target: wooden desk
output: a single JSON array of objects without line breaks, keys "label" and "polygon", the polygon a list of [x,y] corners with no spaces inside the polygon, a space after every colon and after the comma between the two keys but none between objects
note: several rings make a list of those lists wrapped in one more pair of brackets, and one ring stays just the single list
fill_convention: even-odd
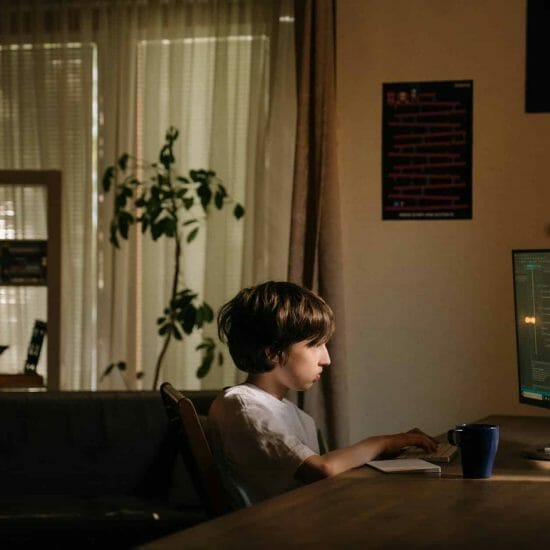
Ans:
[{"label": "wooden desk", "polygon": [[464,480],[461,475],[460,457],[444,468],[441,476],[430,474],[385,474],[363,467],[307,486],[242,510],[161,539],[145,546],[152,549],[176,548],[265,549],[276,548],[468,548],[550,548],[550,462],[529,461],[521,456],[521,449],[545,441],[550,442],[550,417],[489,417],[486,421],[501,424],[501,440],[492,478],[485,480]]}]

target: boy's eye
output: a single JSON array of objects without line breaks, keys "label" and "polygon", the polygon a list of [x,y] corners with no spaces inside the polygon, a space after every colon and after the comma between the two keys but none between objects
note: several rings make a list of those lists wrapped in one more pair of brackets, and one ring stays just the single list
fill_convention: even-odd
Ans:
[{"label": "boy's eye", "polygon": [[313,348],[321,348],[321,347],[326,344],[323,342],[310,342],[309,344],[308,342],[308,347]]}]

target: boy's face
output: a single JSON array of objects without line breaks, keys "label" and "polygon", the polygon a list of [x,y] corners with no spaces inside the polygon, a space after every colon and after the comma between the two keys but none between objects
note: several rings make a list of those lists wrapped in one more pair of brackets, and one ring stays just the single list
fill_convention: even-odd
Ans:
[{"label": "boy's face", "polygon": [[283,386],[289,389],[301,391],[309,389],[313,384],[319,380],[324,367],[330,366],[330,357],[327,348],[325,344],[313,345],[306,341],[302,341],[291,345],[287,352],[287,357],[285,362],[277,362],[272,372]]}]

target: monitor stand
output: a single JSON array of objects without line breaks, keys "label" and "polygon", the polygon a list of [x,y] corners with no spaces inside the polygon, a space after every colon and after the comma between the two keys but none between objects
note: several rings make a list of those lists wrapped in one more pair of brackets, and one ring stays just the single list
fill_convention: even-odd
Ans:
[{"label": "monitor stand", "polygon": [[543,447],[537,447],[529,448],[524,450],[524,456],[529,459],[536,460],[541,460],[550,461],[550,446]]}]

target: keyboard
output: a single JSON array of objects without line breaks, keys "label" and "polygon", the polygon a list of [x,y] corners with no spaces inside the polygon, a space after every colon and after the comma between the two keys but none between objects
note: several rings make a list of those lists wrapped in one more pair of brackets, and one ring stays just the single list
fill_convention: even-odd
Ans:
[{"label": "keyboard", "polygon": [[445,442],[440,442],[434,452],[430,453],[419,447],[408,447],[402,450],[402,452],[395,458],[417,458],[436,463],[449,463],[458,455],[458,448],[455,446]]}]

